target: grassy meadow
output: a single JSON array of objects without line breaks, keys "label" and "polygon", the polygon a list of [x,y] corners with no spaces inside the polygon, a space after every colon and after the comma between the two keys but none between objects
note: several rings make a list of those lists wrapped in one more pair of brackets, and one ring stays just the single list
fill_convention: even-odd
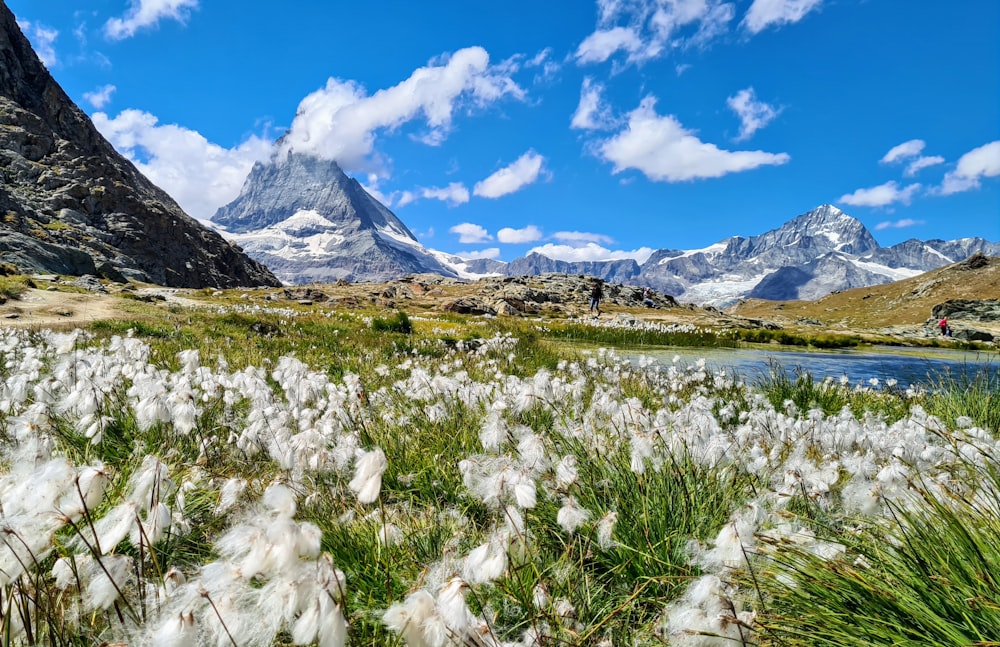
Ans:
[{"label": "grassy meadow", "polygon": [[753,382],[696,364],[625,362],[613,348],[733,345],[733,334],[685,325],[618,325],[359,310],[329,310],[231,300],[197,308],[126,302],[127,316],[65,331],[0,328],[0,540],[0,645],[396,645],[400,646],[873,645],[1000,645],[1000,384],[985,374],[904,389],[773,375]]}]

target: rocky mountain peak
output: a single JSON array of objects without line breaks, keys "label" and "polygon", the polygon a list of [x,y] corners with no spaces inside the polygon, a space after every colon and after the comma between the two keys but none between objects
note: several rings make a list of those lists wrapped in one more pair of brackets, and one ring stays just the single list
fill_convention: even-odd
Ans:
[{"label": "rocky mountain peak", "polygon": [[851,254],[860,254],[879,247],[873,236],[860,221],[848,215],[833,205],[826,204],[793,218],[777,229],[762,235],[760,239],[774,245],[785,246],[797,244],[817,250],[817,255],[833,251]]},{"label": "rocky mountain peak", "polygon": [[100,273],[115,279],[129,278],[177,287],[273,285],[278,282],[266,268],[247,258],[240,249],[190,218],[167,194],[153,184],[103,138],[88,118],[69,98],[40,62],[7,6],[0,0],[0,178],[0,259],[28,272],[38,271],[65,274]]},{"label": "rocky mountain peak", "polygon": [[226,231],[226,236],[240,244],[250,256],[271,268],[286,283],[345,280],[354,281],[382,281],[413,273],[431,272],[454,277],[458,272],[444,260],[445,255],[437,255],[425,249],[402,221],[363,188],[357,180],[348,177],[336,162],[294,152],[278,152],[268,161],[254,165],[237,199],[217,211],[212,220]]},{"label": "rocky mountain peak", "polygon": [[382,229],[416,243],[416,238],[396,216],[367,192],[356,180],[347,176],[336,161],[294,152],[279,152],[268,162],[255,164],[245,182],[240,194],[234,201],[218,210],[212,220],[232,233],[244,233],[278,225],[300,213],[311,212],[322,214],[324,219],[337,225],[342,235],[366,229]]}]

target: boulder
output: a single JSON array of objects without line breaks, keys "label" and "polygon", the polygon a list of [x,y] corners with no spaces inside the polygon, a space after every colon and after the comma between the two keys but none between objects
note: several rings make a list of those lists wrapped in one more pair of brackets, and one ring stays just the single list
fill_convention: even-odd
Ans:
[{"label": "boulder", "polygon": [[485,302],[480,299],[472,297],[464,297],[455,300],[449,301],[441,306],[442,310],[461,314],[482,315],[496,315],[497,311]]},{"label": "boulder", "polygon": [[975,300],[959,299],[953,299],[934,306],[931,313],[932,318],[935,323],[943,318],[955,319],[967,321],[992,322],[1000,322],[1000,300],[994,299]]}]

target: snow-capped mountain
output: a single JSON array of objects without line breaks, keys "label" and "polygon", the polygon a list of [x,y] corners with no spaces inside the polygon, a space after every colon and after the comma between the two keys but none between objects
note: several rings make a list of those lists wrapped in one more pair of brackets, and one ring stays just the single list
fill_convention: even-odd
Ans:
[{"label": "snow-capped mountain", "polygon": [[346,176],[337,163],[294,153],[280,154],[266,163],[255,164],[236,200],[218,210],[212,219],[227,238],[239,244],[250,257],[264,264],[284,283],[332,282],[341,279],[352,281],[385,281],[410,273],[430,272],[453,277],[463,276],[461,259],[425,249],[401,220],[372,196],[355,180]]},{"label": "snow-capped mountain", "polygon": [[746,296],[779,300],[820,298],[832,291],[892,282],[963,260],[976,251],[989,255],[1000,255],[1000,245],[980,238],[966,238],[952,241],[934,240],[926,241],[910,240],[891,247],[881,247],[861,222],[831,205],[822,205],[787,222],[780,227],[756,236],[733,236],[701,249],[689,250],[659,249],[632,273],[618,261],[599,263],[563,263],[554,269],[552,260],[533,254],[502,266],[493,264],[491,271],[511,275],[534,274],[552,271],[614,276],[613,280],[635,285],[647,285],[686,302],[724,307]]},{"label": "snow-capped mountain", "polygon": [[641,265],[632,259],[600,262],[566,262],[534,253],[507,263],[487,259],[467,260],[423,247],[403,222],[332,162],[292,152],[254,166],[238,198],[216,212],[213,222],[252,258],[264,264],[284,283],[328,282],[343,279],[351,281],[384,281],[417,272],[472,279],[488,275],[520,276],[555,272],[596,276],[612,282],[652,287],[686,302],[723,307],[745,297],[776,299],[815,299],[835,290],[892,282],[962,260],[976,252],[1000,256],[1000,244],[977,238],[954,240],[907,241],[891,247],[881,247],[861,222],[831,205],[823,205],[760,235],[730,237],[698,250],[659,249]]}]

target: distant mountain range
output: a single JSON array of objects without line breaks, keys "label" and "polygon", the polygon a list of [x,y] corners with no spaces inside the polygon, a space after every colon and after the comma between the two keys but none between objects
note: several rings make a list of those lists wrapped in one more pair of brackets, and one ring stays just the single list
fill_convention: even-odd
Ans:
[{"label": "distant mountain range", "polygon": [[296,284],[339,280],[380,282],[422,272],[472,279],[490,275],[516,276],[556,273],[593,275],[610,282],[651,287],[686,302],[723,307],[745,297],[782,300],[818,298],[833,291],[892,282],[962,260],[978,251],[990,256],[1000,255],[1000,244],[979,238],[921,241],[914,239],[889,247],[881,247],[861,222],[829,204],[793,218],[778,228],[753,237],[734,236],[698,250],[658,249],[642,264],[632,259],[596,262],[564,262],[535,253],[507,262],[485,259],[468,260],[423,247],[400,219],[363,189],[335,163],[290,152],[254,166],[238,198],[216,212],[212,222],[256,260],[268,266],[284,283]]},{"label": "distant mountain range", "polygon": [[226,287],[279,284],[267,268],[249,259],[240,249],[184,213],[174,200],[154,185],[100,135],[88,117],[66,95],[40,61],[5,3],[0,0],[0,245],[0,262],[15,266],[19,271],[64,274],[98,274],[120,281],[131,279],[178,287]]}]

